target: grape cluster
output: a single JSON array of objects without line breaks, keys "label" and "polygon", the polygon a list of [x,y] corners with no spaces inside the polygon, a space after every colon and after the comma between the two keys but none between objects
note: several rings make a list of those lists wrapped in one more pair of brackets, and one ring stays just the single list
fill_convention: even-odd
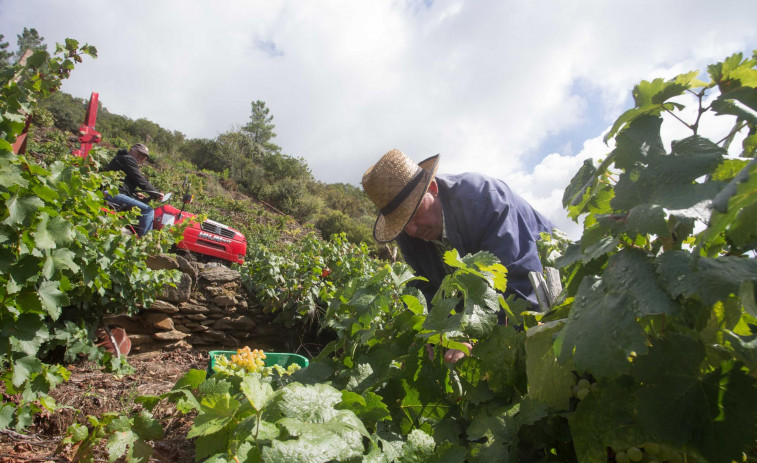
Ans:
[{"label": "grape cluster", "polygon": [[256,349],[251,350],[248,346],[237,350],[237,353],[228,357],[225,355],[215,355],[213,369],[216,372],[221,372],[232,375],[243,376],[246,374],[258,371],[264,368],[266,355],[262,350]]},{"label": "grape cluster", "polygon": [[595,392],[597,389],[597,382],[591,383],[587,378],[581,378],[577,383],[572,389],[572,395],[582,401],[590,392]]},{"label": "grape cluster", "polygon": [[255,371],[265,366],[265,361],[266,355],[262,350],[256,349],[251,350],[248,345],[237,350],[237,354],[231,356],[231,362],[245,369],[249,372]]},{"label": "grape cluster", "polygon": [[286,368],[276,364],[269,366],[265,365],[266,354],[262,350],[256,349],[251,349],[247,346],[237,350],[237,353],[230,356],[222,355],[215,356],[213,367],[214,372],[218,372],[242,377],[248,374],[255,373],[259,374],[263,377],[267,377],[276,374],[281,377],[290,375],[301,368],[299,364],[291,364]]}]

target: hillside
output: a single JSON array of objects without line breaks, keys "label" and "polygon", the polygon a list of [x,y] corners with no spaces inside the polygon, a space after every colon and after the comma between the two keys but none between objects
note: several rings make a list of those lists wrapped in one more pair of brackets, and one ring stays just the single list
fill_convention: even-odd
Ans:
[{"label": "hillside", "polygon": [[[334,233],[346,233],[348,240],[356,244],[362,241],[374,246],[371,232],[376,210],[359,187],[346,184],[325,184],[314,179],[304,159],[284,154],[282,148],[275,144],[273,117],[263,101],[253,102],[250,122],[240,129],[230,130],[213,139],[188,139],[180,132],[167,130],[146,119],[133,120],[125,116],[111,113],[99,100],[96,129],[102,133],[101,148],[112,152],[138,142],[147,144],[152,153],[150,165],[146,171],[155,185],[166,191],[179,191],[186,175],[192,176],[193,191],[198,200],[195,211],[214,210],[220,217],[219,222],[228,219],[255,237],[260,231],[255,222],[290,221],[282,216],[288,216],[301,225],[314,228],[325,238]],[[35,112],[32,130],[36,138],[29,148],[30,152],[61,155],[69,148],[78,147],[74,139],[85,114],[88,101],[59,91],[39,101],[39,107]],[[290,230],[298,225],[288,225],[283,228]]]}]

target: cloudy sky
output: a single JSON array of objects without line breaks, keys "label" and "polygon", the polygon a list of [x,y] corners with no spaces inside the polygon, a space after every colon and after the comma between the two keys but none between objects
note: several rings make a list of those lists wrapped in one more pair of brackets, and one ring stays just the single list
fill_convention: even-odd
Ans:
[{"label": "cloudy sky", "polygon": [[398,147],[416,161],[440,152],[440,172],[481,171],[502,178],[575,238],[580,230],[567,219],[560,203],[564,187],[586,157],[600,157],[609,151],[600,139],[615,119],[631,105],[630,89],[641,80],[698,70],[735,52],[750,54],[757,46],[757,0],[543,0],[539,1],[485,0],[321,0],[317,1],[271,0],[134,0],[127,2],[68,0],[0,0],[0,32],[15,50],[15,38],[26,27],[35,27],[50,45],[70,37],[97,46],[99,59],[84,59],[62,90],[85,99],[95,90],[108,110],[134,119],[144,117],[191,137],[211,138],[248,121],[251,101],[264,100],[275,116],[277,143],[286,154],[304,158],[318,181],[359,184],[363,172],[387,150]]}]

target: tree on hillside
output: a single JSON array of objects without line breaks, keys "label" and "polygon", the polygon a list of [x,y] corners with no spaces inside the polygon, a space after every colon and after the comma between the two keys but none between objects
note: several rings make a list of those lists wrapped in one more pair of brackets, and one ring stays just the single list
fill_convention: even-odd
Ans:
[{"label": "tree on hillside", "polygon": [[10,52],[6,50],[9,46],[9,43],[4,41],[4,35],[0,33],[0,68],[3,68],[11,64],[11,57],[14,55]]},{"label": "tree on hillside", "polygon": [[18,48],[16,54],[16,59],[20,60],[27,49],[34,51],[39,50],[47,50],[47,46],[44,42],[44,37],[41,37],[35,28],[28,29],[24,27],[22,34],[17,35],[17,40]]},{"label": "tree on hillside", "polygon": [[270,110],[262,100],[256,100],[251,103],[251,111],[250,122],[243,127],[242,131],[248,134],[255,146],[260,148],[261,153],[279,153],[282,148],[270,141],[277,136],[273,131],[275,127],[273,123],[274,116],[270,114]]}]

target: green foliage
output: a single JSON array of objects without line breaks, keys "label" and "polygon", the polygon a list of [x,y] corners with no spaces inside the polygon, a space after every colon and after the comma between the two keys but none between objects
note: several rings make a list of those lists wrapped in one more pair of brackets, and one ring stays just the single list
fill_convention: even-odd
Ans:
[{"label": "green foliage", "polygon": [[248,135],[256,150],[265,153],[272,154],[280,152],[280,148],[271,141],[277,136],[273,131],[275,127],[273,123],[274,116],[270,114],[270,110],[262,100],[256,100],[251,103],[251,111],[250,122],[243,127],[242,131]]},{"label": "green foliage", "polygon": [[6,41],[4,41],[4,35],[0,33],[0,69],[10,65],[11,63],[11,58],[13,54],[7,50],[10,44]]},{"label": "green foliage", "polygon": [[[745,360],[742,340],[754,336],[754,284],[756,280],[754,216],[757,193],[752,181],[756,176],[750,137],[757,126],[753,113],[757,108],[757,60],[735,55],[708,68],[711,82],[700,82],[695,71],[666,81],[643,82],[633,89],[636,106],[622,115],[607,136],[616,138],[616,147],[597,168],[587,163],[568,186],[564,202],[573,217],[587,214],[583,237],[558,260],[568,276],[567,291],[574,302],[554,345],[560,362],[574,362],[576,371],[593,375],[604,393],[580,402],[570,422],[579,459],[589,461],[604,455],[606,447],[625,448],[648,441],[663,443],[708,461],[732,461],[754,445],[757,433],[749,423],[757,417],[757,408],[750,406],[757,396],[752,363]],[[700,117],[688,123],[677,113],[685,107],[671,98],[690,93],[699,101],[699,115],[709,111],[733,117],[733,127],[717,143],[698,135]],[[693,131],[692,136],[673,142],[669,153],[659,137],[666,112]],[[738,132],[747,133],[739,157],[728,156],[725,148]],[[720,90],[709,107],[702,104],[709,91]],[[615,394],[624,396],[623,402],[613,402]],[[708,225],[698,231],[696,220]],[[727,449],[714,444],[727,442]]]},{"label": "green foliage", "polygon": [[64,367],[44,363],[47,354],[56,347],[64,346],[66,359],[72,360],[82,354],[109,363],[113,369],[123,369],[122,359],[112,359],[93,346],[91,329],[107,313],[133,313],[151,302],[164,284],[174,282],[176,274],[148,270],[144,260],[149,253],[158,252],[176,239],[172,236],[156,233],[145,240],[123,235],[120,230],[135,214],[121,218],[101,212],[103,202],[101,188],[114,189],[116,178],[112,175],[101,175],[96,172],[98,154],[95,149],[91,160],[70,156],[44,163],[38,163],[12,152],[10,144],[23,127],[23,113],[32,114],[37,99],[55,89],[80,57],[78,53],[95,54],[94,48],[68,39],[65,45],[58,45],[56,54],[50,57],[45,50],[35,52],[24,66],[17,65],[3,71],[0,128],[3,138],[0,142],[0,304],[0,375],[5,385],[5,393],[19,396],[18,407],[2,409],[2,427],[13,426],[20,429],[29,425],[33,414],[44,409],[52,411],[57,405],[47,393],[70,375]]},{"label": "green foliage", "polygon": [[289,325],[301,321],[312,323],[324,315],[338,285],[370,272],[379,264],[368,256],[365,246],[359,247],[348,242],[344,234],[334,235],[330,241],[325,242],[311,233],[297,242],[286,247],[279,252],[271,252],[267,247],[253,244],[248,248],[248,260],[239,270],[242,276],[243,284],[254,293],[267,311],[282,311],[282,319]]}]

